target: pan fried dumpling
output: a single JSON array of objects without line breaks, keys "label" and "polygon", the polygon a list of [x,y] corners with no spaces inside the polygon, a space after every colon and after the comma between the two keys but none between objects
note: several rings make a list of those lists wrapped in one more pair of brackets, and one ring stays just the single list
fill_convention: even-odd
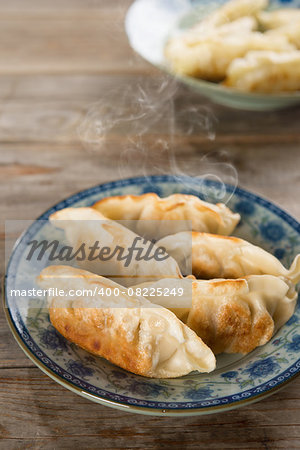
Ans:
[{"label": "pan fried dumpling", "polygon": [[257,13],[257,17],[260,25],[266,29],[274,29],[282,26],[286,26],[293,25],[294,21],[300,23],[300,8],[284,8],[272,11],[261,11]]},{"label": "pan fried dumpling", "polygon": [[[288,278],[295,284],[300,281],[300,253],[296,257],[289,270],[285,268],[276,257],[261,248],[241,239],[234,237],[222,236],[205,233],[193,232],[181,232],[164,238],[157,242],[157,245],[165,248],[168,254],[172,256],[177,262],[183,274],[188,275],[191,267],[193,275],[197,278],[238,278],[254,274],[259,275],[266,274]],[[188,252],[192,246],[192,258]]]},{"label": "pan fried dumpling", "polygon": [[212,349],[216,354],[221,352],[246,354],[269,341],[274,333],[293,315],[296,304],[297,294],[293,286],[289,281],[270,275],[252,275],[243,279],[229,280],[198,281],[193,283],[193,304],[187,320],[187,325],[199,335]]},{"label": "pan fried dumpling", "polygon": [[[264,345],[283,324],[287,322],[294,312],[296,304],[297,294],[291,282],[285,278],[268,275],[252,275],[247,277],[234,280],[217,279],[213,280],[198,280],[194,281],[185,279],[177,280],[161,280],[155,283],[147,283],[133,288],[147,287],[150,294],[150,287],[154,293],[159,293],[158,287],[162,288],[174,289],[177,293],[181,287],[184,293],[175,300],[173,296],[152,295],[148,297],[150,301],[161,304],[172,311],[193,330],[198,334],[201,338],[212,350],[216,354],[223,352],[232,353],[249,353],[258,346]],[[190,283],[192,283],[192,296],[191,292]],[[147,292],[143,291],[145,297]]]},{"label": "pan fried dumpling", "polygon": [[[136,221],[136,223],[128,223],[129,228],[134,226],[134,231],[141,235],[145,235],[150,239],[154,238],[158,239],[173,232],[172,227],[175,231],[182,231],[190,229],[190,223],[193,230],[200,231],[207,231],[225,235],[229,234],[233,231],[240,219],[240,215],[231,211],[226,205],[221,203],[215,204],[208,203],[201,200],[196,196],[180,194],[174,194],[162,199],[154,193],[150,193],[138,196],[131,195],[119,196],[105,198],[97,203],[92,207],[110,219]],[[173,228],[170,221],[174,221],[174,226]],[[160,221],[160,223],[156,222],[151,221]]]},{"label": "pan fried dumpling", "polygon": [[[159,250],[156,246],[140,237],[130,230],[119,223],[108,219],[95,209],[87,207],[81,208],[67,208],[56,212],[50,216],[50,220],[55,226],[64,230],[68,242],[74,249],[78,249],[83,244],[86,250],[86,256],[82,261],[78,260],[76,262],[83,268],[92,272],[112,278],[126,286],[140,282],[154,280],[166,277],[181,277],[180,270],[175,260],[162,252],[157,257],[153,255]],[[149,250],[149,258],[141,260],[137,257],[137,252],[133,253],[131,260],[124,259],[135,242],[136,242],[138,247],[143,249],[143,256]],[[88,249],[95,246],[96,243],[99,249],[90,257]],[[101,258],[98,257],[100,250],[103,252]]]},{"label": "pan fried dumpling", "polygon": [[246,16],[254,16],[262,10],[266,8],[268,4],[268,0],[233,0],[225,2],[225,4],[213,12],[205,18],[203,20],[199,25],[217,27],[219,26]]},{"label": "pan fried dumpling", "polygon": [[155,282],[146,282],[131,287],[137,295],[146,298],[151,302],[159,305],[171,311],[182,321],[186,324],[189,313],[192,307],[193,287],[193,281],[195,281],[194,277],[187,277],[183,279],[162,279]]},{"label": "pan fried dumpling", "polygon": [[[215,358],[212,352],[195,333],[182,323],[173,313],[162,307],[152,304],[144,298],[129,296],[126,289],[110,280],[85,271],[66,266],[50,266],[43,270],[38,279],[38,283],[43,289],[54,288],[64,290],[67,295],[63,299],[51,296],[48,299],[50,303],[49,311],[52,324],[64,337],[86,350],[96,355],[104,357],[113,363],[131,372],[148,377],[161,378],[170,378],[185,375],[195,370],[201,372],[209,372],[215,369]],[[90,290],[99,290],[109,288],[113,293],[116,288],[120,293],[118,297],[104,296],[97,294],[89,298],[67,296],[70,289],[88,292]]]},{"label": "pan fried dumpling", "polygon": [[284,35],[270,36],[265,33],[255,32],[246,33],[241,32],[236,34],[221,36],[217,35],[205,38],[196,44],[190,45],[186,43],[182,36],[172,38],[167,44],[165,50],[165,55],[173,71],[179,74],[189,76],[215,81],[219,81],[225,78],[227,69],[235,59],[243,57],[247,52],[257,50],[268,50],[276,52],[285,52],[293,50],[295,48]]},{"label": "pan fried dumpling", "polygon": [[230,280],[196,281],[193,285],[193,304],[187,320],[187,325],[201,337],[207,345],[210,345],[214,353],[249,353],[258,346],[263,345],[270,340],[274,333],[286,323],[293,314],[296,306],[297,294],[292,284],[287,280],[269,275],[250,275],[249,277]]},{"label": "pan fried dumpling", "polygon": [[292,51],[283,53],[279,53],[268,51],[253,52],[248,53],[244,58],[237,59],[232,62],[227,71],[227,77],[224,84],[242,91],[269,93],[274,92],[295,91],[300,89],[300,51]]}]

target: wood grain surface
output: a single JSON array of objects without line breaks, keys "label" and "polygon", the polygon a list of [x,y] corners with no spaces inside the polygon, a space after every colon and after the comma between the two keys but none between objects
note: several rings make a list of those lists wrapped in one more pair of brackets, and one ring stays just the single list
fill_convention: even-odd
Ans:
[{"label": "wood grain surface", "polygon": [[[176,86],[135,54],[128,45],[123,26],[124,15],[131,2],[118,0],[0,0],[0,209],[1,213],[0,236],[1,275],[5,270],[4,219],[34,219],[50,206],[67,196],[96,184],[129,176],[176,172],[197,175],[208,171],[226,181],[238,181],[239,185],[267,197],[300,220],[300,107],[276,112],[259,113],[233,110],[213,104],[183,86]],[[259,403],[237,410],[206,416],[177,419],[141,416],[122,412],[92,403],[59,386],[40,371],[23,353],[15,342],[1,312],[0,319],[0,449],[134,448],[283,449],[300,449],[300,379],[295,380],[283,390]],[[137,129],[135,119],[99,129],[99,120],[124,110],[123,116],[136,118],[135,100],[142,98],[146,104],[146,118]],[[172,94],[167,102],[157,94],[157,86],[168,85],[167,95]],[[128,86],[134,94],[128,102]]]}]

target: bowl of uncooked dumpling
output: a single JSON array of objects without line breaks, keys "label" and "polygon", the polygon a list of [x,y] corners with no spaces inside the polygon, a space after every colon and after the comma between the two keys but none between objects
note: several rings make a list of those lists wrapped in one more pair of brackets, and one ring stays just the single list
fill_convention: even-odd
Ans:
[{"label": "bowl of uncooked dumpling", "polygon": [[149,62],[169,73],[198,92],[218,103],[237,108],[252,110],[267,110],[278,109],[300,103],[300,1],[250,0],[217,0],[213,1],[199,0],[136,0],[128,11],[125,24],[129,41],[133,49]]},{"label": "bowl of uncooked dumpling", "polygon": [[300,372],[300,310],[297,306],[297,286],[300,280],[300,223],[271,202],[245,190],[208,179],[165,176],[121,180],[97,186],[69,197],[48,210],[27,229],[15,245],[8,264],[5,281],[5,310],[13,335],[28,357],[43,371],[58,383],[87,399],[122,410],[145,414],[179,416],[213,413],[239,407],[260,400],[282,388]]}]

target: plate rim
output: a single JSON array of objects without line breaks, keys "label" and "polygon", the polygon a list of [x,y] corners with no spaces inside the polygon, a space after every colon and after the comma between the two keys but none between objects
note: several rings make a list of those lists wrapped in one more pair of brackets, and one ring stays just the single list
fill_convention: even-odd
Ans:
[{"label": "plate rim", "polygon": [[299,375],[298,371],[288,379],[267,391],[259,394],[252,398],[247,398],[228,404],[199,408],[184,409],[158,408],[147,407],[130,405],[125,403],[114,400],[109,400],[104,398],[99,395],[89,393],[72,384],[58,376],[52,371],[39,361],[22,340],[7,308],[2,304],[8,324],[14,338],[27,357],[45,374],[51,379],[72,392],[96,403],[122,411],[152,416],[180,417],[189,416],[196,416],[214,414],[236,409],[248,405],[258,402],[270,396],[283,389]]},{"label": "plate rim", "polygon": [[[140,184],[151,181],[154,184],[159,182],[170,183],[178,183],[178,181],[188,181],[193,185],[197,185],[199,181],[187,176],[180,177],[171,175],[154,175],[146,177],[133,177],[99,184],[86,189],[81,190],[74,194],[65,198],[49,208],[30,224],[17,240],[11,253],[3,280],[3,306],[6,318],[13,335],[19,345],[27,356],[45,373],[52,379],[73,392],[101,404],[123,410],[143,414],[163,416],[172,416],[201,415],[214,413],[237,408],[258,401],[269,396],[283,388],[290,382],[294,380],[300,373],[300,358],[282,372],[276,375],[275,379],[289,371],[291,367],[298,366],[293,374],[289,374],[288,378],[261,393],[255,394],[241,400],[235,400],[225,404],[185,408],[175,408],[154,406],[138,406],[114,399],[112,400],[104,398],[103,395],[88,392],[88,389],[81,389],[73,383],[57,374],[37,357],[25,342],[21,335],[22,330],[19,330],[12,315],[6,296],[6,281],[12,259],[21,241],[38,220],[45,220],[53,210],[57,210],[60,205],[64,203],[73,203],[77,200],[88,197],[94,193],[99,192],[99,188],[104,190],[121,187]],[[292,226],[296,232],[300,234],[300,222],[280,207],[263,197],[259,195],[240,187],[236,187],[234,192],[238,192],[245,197],[255,200],[260,204],[275,212]],[[220,185],[220,182],[204,178],[204,182],[213,185]],[[257,386],[242,393],[244,393],[270,382],[274,379],[274,377]],[[150,400],[148,403],[164,403]],[[233,186],[224,183],[227,189]],[[242,395],[238,393],[234,395]]]}]

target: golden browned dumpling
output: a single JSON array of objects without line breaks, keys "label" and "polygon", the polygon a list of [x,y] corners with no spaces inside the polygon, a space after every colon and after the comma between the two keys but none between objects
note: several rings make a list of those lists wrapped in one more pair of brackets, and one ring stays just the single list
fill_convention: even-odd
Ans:
[{"label": "golden browned dumpling", "polygon": [[[103,277],[81,270],[66,266],[50,266],[43,270],[38,278],[38,283],[43,289],[55,288],[49,290],[49,307],[50,319],[54,327],[67,339],[93,354],[104,357],[113,363],[135,374],[156,378],[169,378],[182,376],[192,371],[209,372],[215,369],[215,358],[212,352],[194,332],[185,325],[171,312],[160,306],[152,304],[142,297],[129,296],[127,289]],[[65,294],[64,298],[55,296],[55,289],[64,290]],[[93,291],[89,296],[84,293]],[[110,294],[105,293],[109,290]]]},{"label": "golden browned dumpling", "polygon": [[300,89],[300,51],[295,50],[281,53],[271,51],[249,52],[244,58],[236,59],[228,67],[226,79],[224,85],[235,88],[241,91],[266,93],[287,92],[296,91]]},{"label": "golden browned dumpling", "polygon": [[[297,294],[290,280],[270,275],[253,275],[237,279],[192,280],[188,279],[174,280],[161,280],[153,284],[147,283],[134,287],[135,290],[142,289],[141,293],[154,303],[158,303],[174,312],[178,317],[200,336],[205,343],[212,349],[215,354],[223,352],[232,353],[247,353],[269,341],[275,332],[291,317],[295,310]],[[177,293],[177,297],[160,295],[165,288]]]},{"label": "golden browned dumpling", "polygon": [[251,276],[234,280],[218,280],[193,282],[193,303],[186,323],[193,330],[211,347],[215,354],[223,352],[230,353],[240,353],[245,354],[250,352],[257,347],[266,344],[278,329],[287,322],[294,312],[296,304],[297,294],[291,282],[281,278],[269,275],[251,275]]},{"label": "golden browned dumpling", "polygon": [[[201,200],[196,196],[180,194],[174,194],[162,199],[154,193],[145,194],[137,196],[133,195],[117,196],[105,198],[96,203],[93,207],[105,216],[114,220],[122,220],[137,221],[128,224],[128,226],[135,226],[134,231],[149,238],[153,238],[157,239],[171,233],[172,220],[174,223],[175,232],[187,230],[192,226],[192,229],[198,231],[206,231],[225,235],[229,234],[233,231],[240,219],[240,215],[231,211],[226,205],[221,203],[215,204],[208,203]],[[152,221],[161,221],[155,223]]]}]

